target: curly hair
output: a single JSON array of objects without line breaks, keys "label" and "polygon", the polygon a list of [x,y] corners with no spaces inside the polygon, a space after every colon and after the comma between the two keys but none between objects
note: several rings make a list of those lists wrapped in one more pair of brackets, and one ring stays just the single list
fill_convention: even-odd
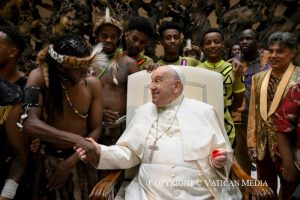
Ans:
[{"label": "curly hair", "polygon": [[161,37],[163,33],[163,32],[168,29],[175,29],[179,31],[181,34],[183,30],[183,29],[181,25],[178,23],[174,21],[165,21],[167,22],[163,22],[161,26],[159,27],[158,31]]},{"label": "curly hair", "polygon": [[153,38],[155,34],[155,32],[153,26],[147,18],[140,16],[136,16],[132,18],[131,19],[128,24],[128,26],[126,30],[127,31],[133,30],[137,30],[141,32],[146,34],[149,38]]}]

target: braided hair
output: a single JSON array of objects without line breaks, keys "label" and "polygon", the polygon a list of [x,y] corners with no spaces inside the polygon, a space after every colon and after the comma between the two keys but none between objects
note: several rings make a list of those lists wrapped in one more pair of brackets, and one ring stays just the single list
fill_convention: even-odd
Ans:
[{"label": "braided hair", "polygon": [[[51,113],[56,114],[63,117],[63,89],[61,83],[61,77],[58,75],[62,73],[59,69],[61,64],[54,60],[51,56],[47,55],[45,60],[48,67],[43,68],[44,77],[48,77],[49,87],[49,96],[48,103],[45,102],[47,110],[49,114]],[[62,55],[66,55],[80,57],[84,57],[89,55],[89,49],[83,38],[78,36],[70,35],[66,35],[68,36],[63,36],[58,39],[54,41],[53,46],[54,50],[58,53]]]}]

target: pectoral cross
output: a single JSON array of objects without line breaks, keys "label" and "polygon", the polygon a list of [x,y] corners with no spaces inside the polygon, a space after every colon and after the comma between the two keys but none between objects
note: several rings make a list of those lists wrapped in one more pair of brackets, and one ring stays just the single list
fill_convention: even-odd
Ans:
[{"label": "pectoral cross", "polygon": [[158,139],[155,139],[154,143],[152,144],[154,145],[149,145],[148,149],[152,150],[151,151],[149,157],[149,161],[152,162],[153,157],[155,149],[156,151],[160,148],[157,146],[156,145]]}]

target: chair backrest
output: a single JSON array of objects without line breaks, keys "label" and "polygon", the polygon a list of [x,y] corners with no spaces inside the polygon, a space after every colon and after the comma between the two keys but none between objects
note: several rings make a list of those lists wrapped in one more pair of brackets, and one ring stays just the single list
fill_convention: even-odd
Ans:
[{"label": "chair backrest", "polygon": [[[185,83],[183,94],[187,97],[202,101],[211,105],[214,106],[217,111],[220,123],[224,123],[224,109],[223,86],[223,78],[221,74],[213,71],[201,68],[196,67],[184,66],[182,69],[184,73],[186,82]],[[150,90],[151,74],[144,70],[133,74],[128,77],[127,105],[127,116],[126,120],[128,125],[133,116],[136,109],[147,102],[151,101],[151,92]]]}]

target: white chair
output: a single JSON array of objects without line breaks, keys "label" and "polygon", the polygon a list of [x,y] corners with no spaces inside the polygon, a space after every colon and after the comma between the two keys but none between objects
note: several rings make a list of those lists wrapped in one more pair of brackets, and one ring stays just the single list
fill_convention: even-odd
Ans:
[{"label": "white chair", "polygon": [[[184,66],[182,69],[185,75],[186,82],[184,88],[183,95],[192,98],[199,100],[214,106],[218,114],[219,120],[224,125],[224,111],[223,88],[223,77],[221,74],[205,69],[194,67]],[[147,102],[151,101],[151,94],[150,90],[151,74],[145,71],[140,71],[129,76],[128,79],[127,104],[127,114],[126,123],[128,125],[133,116],[136,109]],[[90,196],[91,199],[103,200],[114,199],[118,200],[124,198],[125,189],[122,186],[116,198],[114,198],[116,193],[115,188],[118,181],[133,178],[136,173],[136,168],[125,170],[124,178],[121,170],[114,171],[96,185],[93,190]],[[251,187],[250,192],[256,196],[265,196],[272,195],[272,190],[268,187],[261,188],[257,187]],[[233,169],[238,177],[242,179],[253,179],[246,174],[241,168],[235,161]],[[123,181],[126,185],[128,182]]]}]

